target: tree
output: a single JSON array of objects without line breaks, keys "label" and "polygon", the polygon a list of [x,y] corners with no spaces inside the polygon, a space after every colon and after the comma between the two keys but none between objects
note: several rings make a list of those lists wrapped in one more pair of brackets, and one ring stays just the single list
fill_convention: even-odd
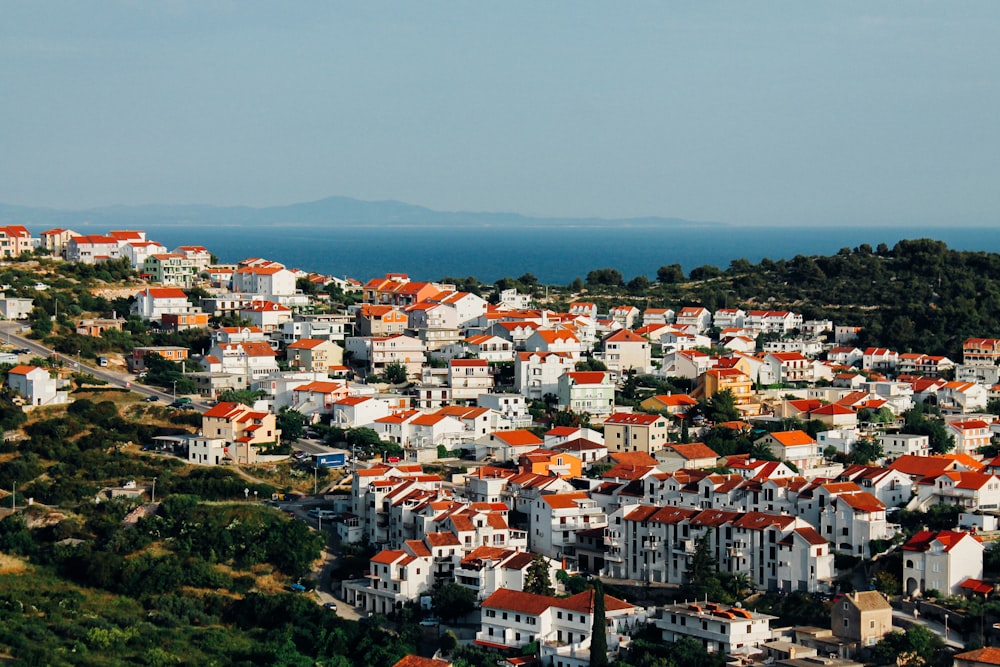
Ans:
[{"label": "tree", "polygon": [[608,649],[607,640],[605,600],[603,584],[599,579],[595,579],[593,591],[594,600],[593,607],[593,618],[591,632],[590,667],[605,667],[609,664],[607,654]]},{"label": "tree", "polygon": [[878,460],[882,458],[884,454],[883,446],[877,441],[869,438],[859,438],[854,444],[849,458],[851,463],[862,464],[870,463]]},{"label": "tree", "polygon": [[627,286],[630,293],[635,294],[643,294],[649,289],[651,282],[646,276],[640,275],[630,280]]},{"label": "tree", "polygon": [[664,284],[671,284],[683,282],[685,277],[681,265],[676,263],[669,265],[661,266],[657,271],[657,281]]},{"label": "tree", "polygon": [[553,596],[555,592],[551,579],[548,559],[543,554],[536,554],[529,565],[525,575],[523,591],[541,595]]},{"label": "tree", "polygon": [[475,592],[457,583],[451,582],[437,587],[432,594],[432,607],[435,613],[441,618],[453,621],[470,613],[475,610],[477,601]]},{"label": "tree", "polygon": [[683,587],[685,596],[701,599],[706,598],[719,601],[727,601],[732,599],[724,589],[718,574],[718,563],[712,554],[710,537],[708,532],[695,539],[695,549],[688,568],[684,573],[684,583]]},{"label": "tree", "polygon": [[283,439],[287,442],[301,438],[305,434],[306,417],[302,414],[294,410],[291,410],[283,406],[276,416],[276,422],[277,428],[281,431]]},{"label": "tree", "polygon": [[405,365],[397,361],[393,361],[386,365],[384,370],[383,377],[386,382],[392,384],[401,384],[407,382],[407,370]]},{"label": "tree", "polygon": [[613,286],[618,287],[624,285],[623,275],[619,270],[611,268],[606,268],[602,269],[598,269],[588,272],[586,279],[587,285],[594,285]]},{"label": "tree", "polygon": [[731,390],[728,389],[714,393],[709,401],[708,418],[715,423],[720,423],[730,421],[734,421],[740,419],[740,414],[735,404],[735,397]]}]

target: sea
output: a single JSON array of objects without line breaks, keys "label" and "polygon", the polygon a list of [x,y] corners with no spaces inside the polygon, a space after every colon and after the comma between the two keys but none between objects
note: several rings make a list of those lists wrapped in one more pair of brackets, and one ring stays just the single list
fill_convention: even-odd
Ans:
[{"label": "sea", "polygon": [[641,275],[654,280],[658,267],[679,263],[685,272],[707,264],[725,269],[733,259],[760,260],[836,254],[840,249],[884,243],[890,248],[901,239],[929,238],[942,241],[953,250],[1000,252],[1000,227],[777,227],[710,225],[655,227],[592,226],[508,228],[484,226],[475,227],[353,226],[330,228],[288,226],[282,227],[215,227],[174,225],[146,227],[148,237],[172,249],[180,245],[204,245],[223,262],[230,263],[257,256],[311,272],[362,280],[390,273],[405,273],[418,280],[474,277],[484,283],[531,273],[544,284],[565,285],[595,269],[612,268],[621,272],[626,281]]}]

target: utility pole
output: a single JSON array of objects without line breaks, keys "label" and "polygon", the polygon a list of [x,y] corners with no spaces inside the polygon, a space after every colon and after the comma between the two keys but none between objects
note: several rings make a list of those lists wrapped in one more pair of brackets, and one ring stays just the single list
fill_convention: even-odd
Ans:
[{"label": "utility pole", "polygon": [[16,481],[15,481],[11,483],[13,484],[12,497],[12,508],[11,506],[12,511],[16,511]]},{"label": "utility pole", "polygon": [[154,475],[152,483],[151,499],[151,503],[155,504],[155,486],[157,478]]}]

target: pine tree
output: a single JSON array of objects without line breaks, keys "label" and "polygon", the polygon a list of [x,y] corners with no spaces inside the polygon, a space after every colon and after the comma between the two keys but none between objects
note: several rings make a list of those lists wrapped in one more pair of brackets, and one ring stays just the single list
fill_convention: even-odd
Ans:
[{"label": "pine tree", "polygon": [[609,664],[607,656],[608,647],[607,643],[605,602],[603,584],[599,579],[595,579],[593,591],[594,600],[593,607],[593,621],[591,630],[592,634],[590,650],[590,667],[605,667]]},{"label": "pine tree", "polygon": [[548,559],[543,554],[537,554],[533,559],[529,565],[525,575],[524,590],[525,592],[543,595],[552,596],[556,593],[551,581]]}]

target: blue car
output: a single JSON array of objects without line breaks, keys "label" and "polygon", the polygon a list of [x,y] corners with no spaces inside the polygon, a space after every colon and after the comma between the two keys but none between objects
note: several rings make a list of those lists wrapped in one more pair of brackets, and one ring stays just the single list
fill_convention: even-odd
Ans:
[{"label": "blue car", "polygon": [[306,587],[299,583],[294,583],[290,585],[290,590],[294,592],[306,592]]}]

